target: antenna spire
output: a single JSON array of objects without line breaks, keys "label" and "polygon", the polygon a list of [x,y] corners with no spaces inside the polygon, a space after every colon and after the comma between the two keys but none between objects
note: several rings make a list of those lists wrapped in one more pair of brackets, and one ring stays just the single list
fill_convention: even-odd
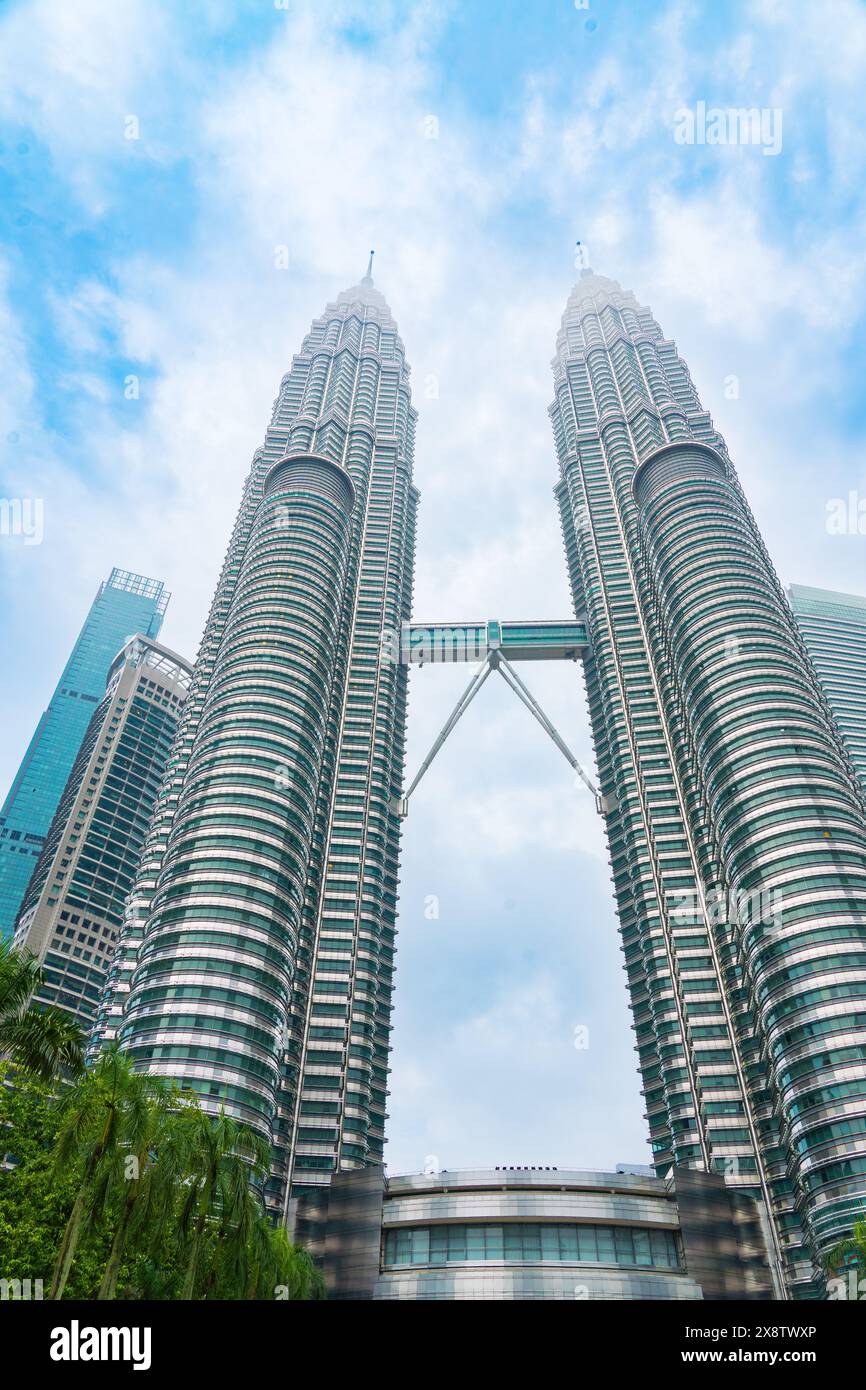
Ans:
[{"label": "antenna spire", "polygon": [[372,284],[372,271],[374,251],[370,249],[368,264],[366,274],[361,282]]}]

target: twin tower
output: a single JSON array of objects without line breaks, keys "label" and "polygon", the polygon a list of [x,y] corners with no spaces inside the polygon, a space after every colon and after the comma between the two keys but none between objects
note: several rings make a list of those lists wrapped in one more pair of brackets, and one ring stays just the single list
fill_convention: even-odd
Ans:
[{"label": "twin tower", "polygon": [[[712,1169],[764,1203],[777,1266],[795,1298],[819,1291],[821,1256],[863,1215],[866,1195],[866,803],[735,472],[681,358],[648,311],[614,282],[586,270],[570,296],[557,342],[551,415],[559,465],[558,498],[576,615],[586,622],[585,677],[654,1162],[660,1174],[675,1166]],[[267,1198],[275,1212],[337,1171],[382,1162],[385,1129],[408,668],[384,637],[410,621],[418,493],[412,481],[415,423],[402,340],[369,272],[314,323],[280,388],[266,437],[248,476],[97,1025],[97,1039],[119,1036],[139,1067],[194,1089],[206,1110],[224,1109],[269,1137],[275,1157]]]}]

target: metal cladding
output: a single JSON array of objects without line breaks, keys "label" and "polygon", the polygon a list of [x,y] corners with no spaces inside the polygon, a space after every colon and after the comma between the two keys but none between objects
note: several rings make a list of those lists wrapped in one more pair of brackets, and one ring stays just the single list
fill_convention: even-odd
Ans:
[{"label": "metal cladding", "polygon": [[787,588],[791,606],[824,693],[844,739],[851,760],[866,795],[866,596],[842,593],[793,584]]},{"label": "metal cladding", "polygon": [[180,656],[140,633],[126,641],[109,668],[105,694],[94,711],[48,833],[16,925],[15,947],[33,954],[43,965],[45,975],[33,998],[38,1004],[55,1006],[71,1014],[84,1029],[92,1025],[119,932],[127,891],[137,870],[144,839],[188,689],[191,668]]},{"label": "metal cladding", "polygon": [[834,1246],[861,1212],[866,1177],[866,1142],[862,1066],[866,1058],[865,1019],[858,1025],[846,1000],[866,994],[866,833],[860,793],[840,748],[838,731],[816,694],[814,675],[792,633],[792,619],[753,520],[722,460],[701,447],[675,445],[645,460],[635,477],[649,574],[661,624],[670,639],[668,663],[682,701],[686,739],[683,751],[699,785],[700,811],[710,831],[721,884],[732,895],[760,893],[768,910],[738,926],[738,955],[762,1042],[760,1060],[779,1110],[790,1175],[815,1246],[823,1253]]},{"label": "metal cladding", "polygon": [[648,310],[612,281],[585,271],[566,308],[554,363],[556,398],[551,410],[561,474],[557,489],[576,612],[586,614],[591,650],[584,664],[602,792],[610,795],[607,823],[616,895],[654,1156],[659,1173],[676,1165],[714,1170],[764,1204],[778,1267],[793,1297],[820,1293],[820,1258],[866,1206],[866,808],[852,768],[723,443],[698,398],[685,365]]},{"label": "metal cladding", "polygon": [[274,1161],[267,1201],[278,1211],[297,1186],[327,1186],[334,1171],[381,1160],[384,1141],[400,821],[391,804],[402,786],[407,666],[381,659],[384,633],[398,634],[410,615],[417,492],[411,481],[415,420],[403,347],[385,299],[366,277],[317,318],[280,386],[264,445],[254,458],[204,634],[188,699],[126,916],[92,1047],[120,1034],[144,1069],[192,1084],[207,1109],[225,1108],[258,1126],[274,1143]]},{"label": "metal cladding", "polygon": [[[846,682],[825,694],[720,437],[699,399],[685,365],[648,310],[614,282],[586,271],[570,296],[557,342],[551,415],[560,471],[557,492],[577,623],[410,623],[417,492],[411,481],[415,421],[402,342],[370,271],[317,319],[281,385],[264,445],[253,461],[132,896],[95,1035],[96,1043],[119,1032],[140,1066],[194,1086],[208,1109],[227,1108],[271,1138],[275,1157],[267,1197],[275,1213],[301,1197],[325,1206],[332,1175],[383,1161],[401,810],[408,665],[484,657],[488,668],[511,673],[509,659],[582,659],[632,1008],[656,1172],[692,1170],[725,1178],[733,1214],[757,1200],[777,1283],[796,1298],[821,1294],[823,1256],[866,1210],[866,800],[831,705],[843,713],[849,748],[859,755],[858,707]],[[535,704],[515,673],[513,689]]]},{"label": "metal cladding", "polygon": [[0,811],[0,938],[11,935],[64,790],[96,706],[103,698],[107,671],[118,650],[132,632],[156,639],[170,598],[162,581],[114,568],[100,585],[49,704],[40,719]]},{"label": "metal cladding", "polygon": [[192,747],[122,1033],[131,1056],[199,1093],[208,1105],[218,1104],[271,1137],[276,1112],[302,910],[336,660],[336,641],[346,573],[353,487],[345,472],[329,460],[306,456],[281,462],[269,474],[252,525]]},{"label": "metal cladding", "polygon": [[292,1205],[291,1235],[304,1243],[322,1267],[330,1299],[435,1300],[687,1299],[773,1300],[775,1290],[767,1253],[760,1203],[728,1187],[722,1176],[678,1168],[666,1182],[649,1172],[608,1173],[520,1166],[387,1177],[380,1165],[338,1175],[327,1194],[308,1192]]}]

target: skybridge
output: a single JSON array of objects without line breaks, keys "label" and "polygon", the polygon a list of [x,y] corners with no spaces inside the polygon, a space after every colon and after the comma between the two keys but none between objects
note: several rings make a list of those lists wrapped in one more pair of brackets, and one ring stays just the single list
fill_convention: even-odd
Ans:
[{"label": "skybridge", "polygon": [[600,815],[610,810],[609,799],[601,795],[511,663],[519,661],[559,660],[576,662],[584,659],[589,650],[587,626],[583,620],[505,621],[491,619],[483,622],[439,623],[407,622],[400,629],[398,659],[401,663],[421,667],[429,664],[480,663],[404,796],[395,799],[394,808],[402,818],[407,815],[409,799],[446,740],[491,673],[496,671],[542,727],[592,794]]},{"label": "skybridge", "polygon": [[535,660],[582,660],[590,648],[585,621],[512,621],[488,620],[483,622],[449,623],[404,622],[400,636],[400,660],[405,664],[420,665],[431,662],[441,663],[482,661],[494,649],[510,661]]}]

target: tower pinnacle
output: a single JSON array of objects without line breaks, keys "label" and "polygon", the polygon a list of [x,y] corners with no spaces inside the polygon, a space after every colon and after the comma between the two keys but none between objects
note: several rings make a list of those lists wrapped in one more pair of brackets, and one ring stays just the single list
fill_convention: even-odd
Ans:
[{"label": "tower pinnacle", "polygon": [[368,265],[366,273],[362,280],[362,284],[372,284],[372,271],[374,251],[370,249]]}]

